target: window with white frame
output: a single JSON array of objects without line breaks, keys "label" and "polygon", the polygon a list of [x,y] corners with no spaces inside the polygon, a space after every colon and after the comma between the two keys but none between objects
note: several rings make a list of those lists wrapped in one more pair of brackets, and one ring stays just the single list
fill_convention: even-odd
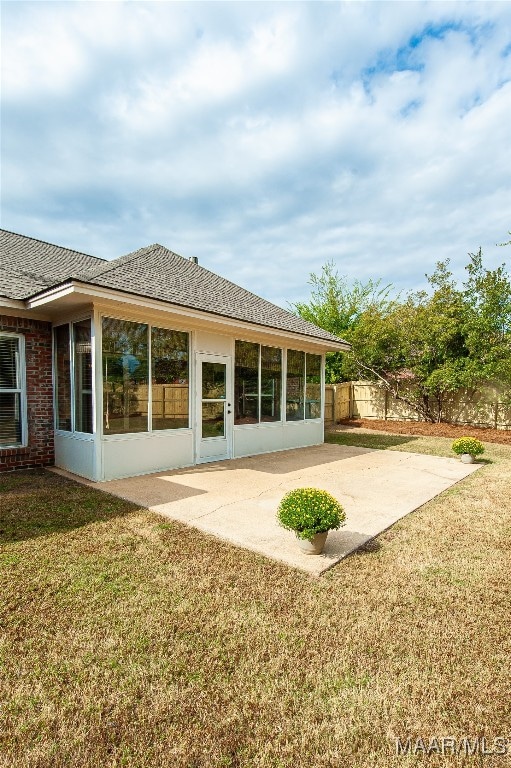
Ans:
[{"label": "window with white frame", "polygon": [[321,356],[290,349],[287,353],[286,398],[286,421],[300,421],[321,418],[322,410],[321,379]]},{"label": "window with white frame", "polygon": [[102,320],[103,412],[103,434],[110,435],[189,428],[189,333],[104,316]]},{"label": "window with white frame", "polygon": [[90,318],[54,327],[54,370],[55,392],[55,424],[57,430],[78,432],[91,434],[93,429],[92,355],[91,321]]},{"label": "window with white frame", "polygon": [[281,420],[282,364],[282,349],[243,341],[235,340],[235,362],[234,395],[235,408],[234,425],[256,424],[264,422],[276,422]]},{"label": "window with white frame", "polygon": [[24,338],[20,335],[0,333],[0,448],[22,446],[26,441],[25,381],[24,352]]}]

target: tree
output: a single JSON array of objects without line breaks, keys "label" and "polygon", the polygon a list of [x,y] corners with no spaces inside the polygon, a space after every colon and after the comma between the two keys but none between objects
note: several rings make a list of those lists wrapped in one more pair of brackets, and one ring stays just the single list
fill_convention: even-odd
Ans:
[{"label": "tree", "polygon": [[[383,309],[391,303],[392,285],[382,286],[382,280],[369,280],[365,283],[355,279],[350,285],[346,276],[339,275],[333,262],[327,262],[322,268],[320,275],[311,274],[309,283],[312,287],[311,297],[308,302],[298,302],[291,305],[292,309],[302,318],[348,341],[352,331],[359,321],[363,313],[373,306]],[[327,356],[326,367],[326,379],[329,384],[346,378],[344,370],[345,358],[343,353],[333,353]]]},{"label": "tree", "polygon": [[469,254],[468,278],[462,287],[457,287],[446,262],[439,262],[434,273],[428,279],[433,290],[431,294],[424,292],[409,295],[405,301],[389,307],[387,312],[365,312],[350,337],[352,348],[345,370],[353,377],[363,377],[376,382],[398,400],[405,402],[427,421],[442,421],[446,397],[463,387],[475,387],[488,382],[499,383],[511,391],[511,282],[504,265],[494,270],[484,269],[481,250],[476,254]]},{"label": "tree", "polygon": [[494,381],[511,390],[511,278],[504,264],[493,270],[488,270],[483,266],[482,253],[480,248],[476,254],[469,254],[470,260],[466,268],[468,274],[464,295],[467,308],[466,335],[466,342],[470,357],[470,375],[474,384],[483,381]]},{"label": "tree", "polygon": [[[397,303],[386,312],[375,310],[364,313],[351,337],[352,351],[348,355],[347,367],[353,378],[361,378],[375,382],[389,393],[393,398],[406,404],[422,418],[429,421],[440,420],[446,394],[458,389],[463,379],[464,343],[459,331],[459,314],[462,308],[458,297],[448,284],[443,284],[431,299],[425,293],[410,295],[405,302]],[[448,279],[448,273],[444,273],[442,279]]]},{"label": "tree", "polygon": [[352,346],[351,352],[327,355],[327,382],[357,379],[364,379],[376,382],[394,398],[408,404],[422,419],[441,422],[446,401],[450,394],[462,388],[474,388],[488,382],[500,384],[509,395],[503,398],[511,400],[511,278],[504,264],[491,271],[484,266],[481,248],[476,254],[469,254],[466,282],[458,286],[449,268],[449,262],[438,262],[434,272],[428,279],[430,291],[411,293],[404,298],[391,295],[391,285],[382,287],[382,280],[349,283],[335,271],[333,263],[327,263],[319,276],[312,274],[310,282],[313,287],[311,301],[292,305],[300,316],[349,341]]}]

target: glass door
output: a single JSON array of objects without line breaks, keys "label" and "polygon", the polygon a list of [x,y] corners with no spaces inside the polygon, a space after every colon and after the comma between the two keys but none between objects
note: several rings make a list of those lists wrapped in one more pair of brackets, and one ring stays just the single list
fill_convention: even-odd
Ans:
[{"label": "glass door", "polygon": [[196,437],[197,447],[197,461],[202,462],[230,458],[231,454],[232,422],[232,407],[230,358],[200,353],[197,356],[197,374],[198,392]]}]

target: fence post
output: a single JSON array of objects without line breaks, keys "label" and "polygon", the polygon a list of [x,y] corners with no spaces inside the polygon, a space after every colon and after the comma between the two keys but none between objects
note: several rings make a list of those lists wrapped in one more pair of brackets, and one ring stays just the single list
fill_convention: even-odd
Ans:
[{"label": "fence post", "polygon": [[498,427],[498,420],[499,402],[497,401],[495,402],[494,411],[494,426],[496,430]]},{"label": "fence post", "polygon": [[384,418],[385,422],[387,420],[388,404],[388,392],[389,391],[385,390],[384,405]]}]

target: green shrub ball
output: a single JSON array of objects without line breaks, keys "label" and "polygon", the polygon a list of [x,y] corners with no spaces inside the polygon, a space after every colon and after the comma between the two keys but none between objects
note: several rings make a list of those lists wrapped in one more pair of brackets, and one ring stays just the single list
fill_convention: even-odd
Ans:
[{"label": "green shrub ball", "polygon": [[311,540],[315,534],[338,528],[345,524],[346,517],[342,506],[331,494],[326,491],[314,488],[300,488],[289,492],[282,499],[277,510],[277,518],[280,525],[286,529],[295,531],[299,538]]},{"label": "green shrub ball", "polygon": [[475,438],[466,436],[468,437],[462,437],[455,440],[452,445],[452,449],[457,455],[468,454],[475,456],[480,455],[485,451],[483,444]]}]

